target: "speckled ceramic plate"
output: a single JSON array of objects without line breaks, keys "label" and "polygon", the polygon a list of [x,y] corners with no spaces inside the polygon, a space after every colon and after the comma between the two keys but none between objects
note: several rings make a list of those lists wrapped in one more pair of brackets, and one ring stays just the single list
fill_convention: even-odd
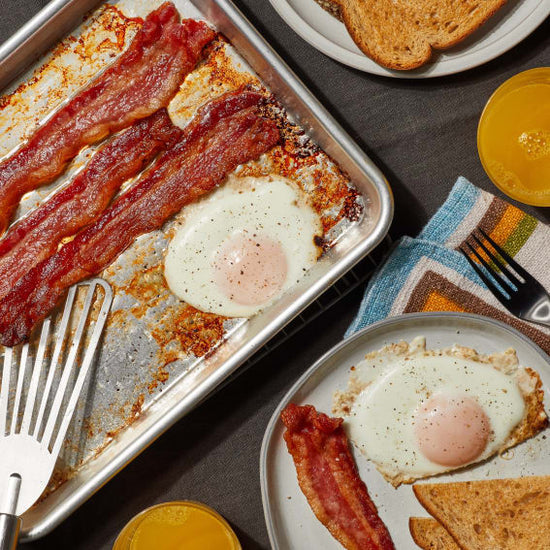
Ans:
[{"label": "speckled ceramic plate", "polygon": [[427,78],[457,73],[478,66],[495,58],[509,50],[534,31],[550,14],[550,0],[523,0],[511,1],[505,6],[484,25],[461,43],[445,52],[436,54],[431,62],[419,69],[410,71],[393,71],[379,65],[363,54],[353,41],[342,23],[325,11],[313,0],[270,0],[271,4],[291,28],[305,40],[324,54],[344,64],[369,73],[399,78]]},{"label": "speckled ceramic plate", "polygon": [[[377,350],[387,344],[404,340],[409,341],[420,335],[426,336],[428,348],[440,348],[459,344],[474,348],[481,353],[487,354],[513,347],[517,352],[521,364],[533,368],[540,374],[545,390],[545,403],[547,410],[550,403],[550,358],[525,336],[505,324],[477,315],[450,313],[425,313],[405,315],[388,319],[367,328],[339,344],[318,360],[293,386],[276,409],[269,423],[263,441],[260,466],[263,503],[266,521],[272,547],[278,550],[309,550],[316,548],[339,550],[341,546],[315,517],[298,486],[294,464],[283,440],[283,426],[279,419],[281,411],[290,402],[313,405],[320,411],[330,414],[333,392],[346,387],[351,367],[363,359],[367,352]],[[400,550],[418,550],[407,529],[409,516],[429,516],[414,497],[411,485],[403,485],[396,489],[387,483],[368,460],[356,451],[355,456],[361,477],[365,482],[383,520],[388,527],[396,547]],[[550,439],[546,431],[507,452],[505,457],[497,457],[455,473],[437,477],[440,482],[550,474]]]}]

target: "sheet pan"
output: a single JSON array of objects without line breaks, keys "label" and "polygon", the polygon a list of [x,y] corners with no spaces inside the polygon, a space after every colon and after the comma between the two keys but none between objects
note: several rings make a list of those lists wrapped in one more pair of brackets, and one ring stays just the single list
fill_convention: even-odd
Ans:
[{"label": "sheet pan", "polygon": [[[391,192],[382,173],[342,129],[329,113],[305,87],[283,61],[229,0],[175,1],[182,15],[203,17],[225,35],[238,53],[283,105],[291,117],[337,164],[349,177],[363,199],[365,210],[363,217],[346,228],[333,246],[300,283],[273,305],[248,321],[234,323],[226,332],[227,339],[205,358],[171,369],[169,383],[144,397],[133,415],[136,402],[126,399],[124,412],[130,421],[112,433],[106,445],[97,442],[109,432],[108,422],[86,432],[86,415],[95,406],[111,412],[119,403],[108,402],[114,395],[101,389],[116,382],[123,389],[133,383],[135,372],[128,376],[128,364],[136,359],[126,352],[111,354],[107,343],[88,382],[87,393],[73,426],[73,436],[63,454],[60,470],[71,465],[71,475],[51,490],[43,500],[24,516],[22,539],[35,539],[49,532],[175,422],[200,402],[302,311],[380,243],[388,231],[394,213]],[[14,88],[13,78],[28,68],[68,32],[80,24],[84,15],[101,3],[94,0],[53,0],[48,6],[0,48],[0,86]]]}]

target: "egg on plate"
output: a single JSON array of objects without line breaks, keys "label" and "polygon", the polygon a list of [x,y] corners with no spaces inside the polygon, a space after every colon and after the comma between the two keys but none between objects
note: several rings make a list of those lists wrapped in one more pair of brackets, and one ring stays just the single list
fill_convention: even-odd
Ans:
[{"label": "egg on plate", "polygon": [[169,245],[165,261],[165,276],[169,287],[176,296],[200,310],[230,317],[249,317],[266,307],[302,278],[305,273],[317,260],[322,252],[321,246],[323,233],[320,217],[308,203],[304,195],[293,181],[280,176],[250,177],[233,177],[203,200],[186,208],[183,222]]},{"label": "egg on plate", "polygon": [[459,346],[438,350],[427,350],[425,339],[421,336],[410,343],[393,344],[370,354],[352,370],[347,391],[335,393],[334,413],[344,415],[349,438],[375,465],[385,478],[395,486],[438,474],[484,460],[536,434],[547,425],[548,420],[544,411],[540,377],[534,371],[520,366],[514,349],[486,356],[471,349]]}]

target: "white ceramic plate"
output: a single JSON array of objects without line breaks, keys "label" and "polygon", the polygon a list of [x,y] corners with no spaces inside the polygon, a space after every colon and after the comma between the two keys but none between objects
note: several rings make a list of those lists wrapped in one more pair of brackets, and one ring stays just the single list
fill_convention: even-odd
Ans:
[{"label": "white ceramic plate", "polygon": [[321,8],[314,0],[270,0],[272,5],[289,26],[305,40],[324,54],[342,63],[360,70],[374,74],[400,78],[427,78],[457,73],[480,65],[491,60],[512,48],[537,28],[550,14],[550,0],[511,0],[484,25],[460,44],[443,53],[436,53],[430,63],[419,69],[410,71],[397,71],[389,70],[377,64],[362,53],[352,40],[343,24]]},{"label": "white ceramic plate", "polygon": [[[475,348],[481,353],[491,353],[512,347],[516,349],[521,364],[532,367],[540,374],[545,390],[545,405],[547,409],[550,403],[550,358],[522,334],[502,323],[476,315],[448,313],[407,314],[383,321],[367,328],[339,344],[320,359],[297,381],[276,409],[269,423],[263,441],[260,467],[263,504],[268,531],[273,549],[280,550],[341,550],[341,546],[315,517],[298,486],[294,464],[282,436],[283,426],[279,419],[282,409],[290,402],[313,405],[320,411],[330,414],[334,390],[346,388],[351,366],[358,363],[367,352],[379,349],[389,343],[412,339],[420,335],[426,336],[428,348],[448,347],[456,343]],[[360,453],[354,452],[361,477],[365,482],[383,520],[387,526],[398,550],[418,550],[409,533],[408,520],[410,516],[429,516],[414,497],[411,485],[403,485],[397,489],[393,488]],[[496,457],[478,465],[436,478],[440,482],[550,474],[550,438],[546,431],[507,452],[506,458]]]}]

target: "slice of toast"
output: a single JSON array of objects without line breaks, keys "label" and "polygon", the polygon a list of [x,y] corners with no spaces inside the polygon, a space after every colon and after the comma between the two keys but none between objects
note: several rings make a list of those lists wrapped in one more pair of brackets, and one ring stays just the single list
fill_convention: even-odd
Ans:
[{"label": "slice of toast", "polygon": [[457,44],[476,30],[505,4],[507,0],[315,0],[328,11],[343,20],[353,40],[364,53],[378,63],[391,69],[406,70],[417,68],[429,61],[434,50],[444,50]]},{"label": "slice of toast", "polygon": [[501,479],[448,483],[426,484],[417,484],[413,486],[414,493],[424,507],[453,537],[462,550],[530,550],[550,548],[550,476],[534,476],[514,479]]},{"label": "slice of toast", "polygon": [[412,537],[417,545],[424,550],[461,550],[457,544],[446,529],[436,520],[432,518],[411,517],[409,520],[409,527]]}]

